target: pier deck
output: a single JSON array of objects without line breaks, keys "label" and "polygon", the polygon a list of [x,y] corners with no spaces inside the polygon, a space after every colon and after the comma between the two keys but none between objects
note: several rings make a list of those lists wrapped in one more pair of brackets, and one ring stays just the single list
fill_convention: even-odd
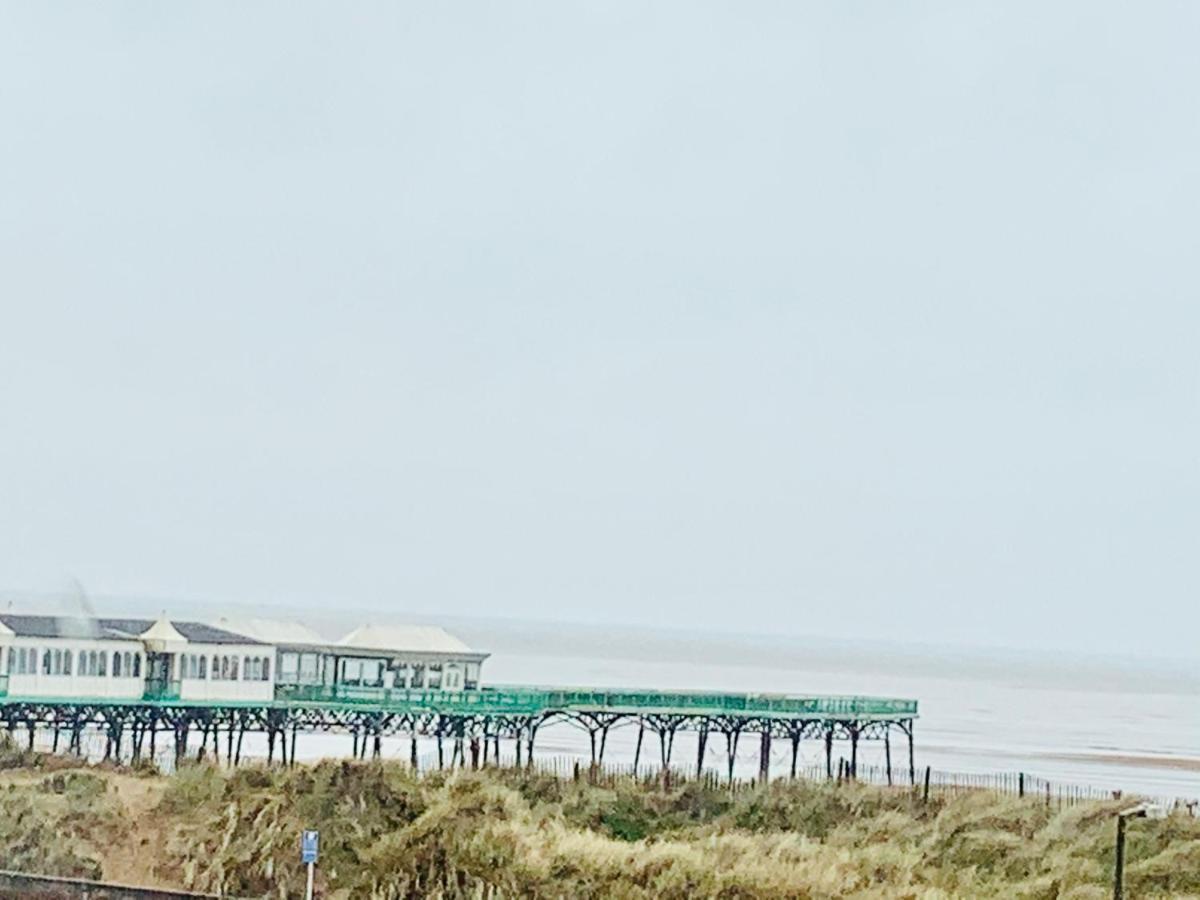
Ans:
[{"label": "pier deck", "polygon": [[282,760],[293,762],[298,735],[313,732],[339,732],[353,735],[354,756],[379,755],[383,736],[409,735],[412,742],[412,763],[416,765],[418,736],[436,739],[440,762],[446,740],[452,743],[451,763],[477,762],[481,748],[485,762],[491,749],[499,757],[501,739],[513,742],[517,758],[531,760],[539,727],[565,721],[589,733],[593,762],[603,762],[609,731],[619,727],[637,727],[639,757],[645,732],[657,735],[663,768],[669,767],[676,734],[685,730],[697,733],[700,759],[710,733],[725,736],[731,774],[739,737],[746,733],[759,735],[761,775],[767,775],[771,739],[791,741],[793,762],[803,739],[823,740],[827,767],[832,775],[832,743],[836,738],[851,744],[850,775],[856,767],[859,740],[884,740],[890,767],[892,731],[907,738],[909,778],[913,777],[913,727],[919,711],[916,700],[857,696],[816,696],[499,685],[470,691],[405,690],[339,685],[277,685],[273,701],[181,701],[169,691],[150,693],[140,700],[0,696],[0,727],[27,730],[30,747],[37,729],[52,729],[55,749],[63,738],[69,750],[80,751],[82,732],[99,730],[107,738],[108,756],[138,760],[148,748],[153,756],[158,735],[165,733],[172,740],[177,759],[187,753],[189,734],[199,734],[201,754],[208,745],[219,759],[223,735],[227,762],[239,762],[243,734],[257,731],[266,734],[269,759],[274,759],[277,741]]}]

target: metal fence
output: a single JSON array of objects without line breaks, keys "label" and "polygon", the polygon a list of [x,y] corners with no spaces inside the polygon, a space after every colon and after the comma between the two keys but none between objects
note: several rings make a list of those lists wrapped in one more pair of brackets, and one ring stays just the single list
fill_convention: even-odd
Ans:
[{"label": "metal fence", "polygon": [[[894,768],[889,772],[885,767],[859,765],[853,774],[843,759],[830,778],[824,765],[811,765],[797,769],[797,779],[809,782],[862,783],[909,793],[921,799],[979,793],[1029,799],[1057,809],[1080,804],[1134,798],[1133,794],[1050,780],[1022,772],[1000,772],[988,774],[953,772],[926,767],[918,770],[913,781],[908,780],[908,771]],[[623,781],[636,780],[647,784],[662,783],[677,786],[698,782],[711,789],[723,789],[738,793],[759,788],[759,779],[735,777],[731,779],[712,769],[705,769],[697,775],[694,767],[672,766],[665,770],[655,765],[609,764],[591,765],[577,757],[562,755],[535,761],[529,768],[536,772],[562,779],[584,781],[601,786],[614,787]],[[1200,814],[1200,800],[1190,798],[1148,797],[1136,795],[1138,799],[1150,800],[1169,810],[1196,816]],[[787,774],[771,778],[772,783],[791,781]]]}]

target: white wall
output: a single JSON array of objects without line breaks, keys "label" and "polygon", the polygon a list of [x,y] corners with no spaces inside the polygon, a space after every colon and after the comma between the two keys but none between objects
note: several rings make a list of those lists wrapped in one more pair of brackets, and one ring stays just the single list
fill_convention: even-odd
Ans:
[{"label": "white wall", "polygon": [[[184,651],[176,655],[175,666],[176,677],[181,678],[181,700],[210,701],[226,700],[243,701],[268,701],[274,699],[276,655],[274,646],[265,645],[204,644],[189,643]],[[213,657],[237,658],[238,680],[213,678]],[[248,680],[246,669],[246,658],[269,661],[269,677],[264,680]],[[206,662],[204,679],[191,675],[187,660],[189,656],[204,657]]]},{"label": "white wall", "polygon": [[[144,689],[145,659],[141,642],[134,640],[39,638],[13,636],[5,643],[0,661],[0,670],[9,676],[8,697],[23,697],[105,698],[110,699],[141,699]],[[71,655],[71,674],[44,674],[42,658],[46,651],[69,651]],[[79,656],[81,652],[95,651],[106,655],[106,676],[80,676]],[[120,677],[113,677],[112,656],[116,652],[141,656],[137,678],[123,669]],[[35,671],[19,674],[15,667],[16,654],[19,649],[37,650]],[[10,667],[10,658],[15,662]]]}]

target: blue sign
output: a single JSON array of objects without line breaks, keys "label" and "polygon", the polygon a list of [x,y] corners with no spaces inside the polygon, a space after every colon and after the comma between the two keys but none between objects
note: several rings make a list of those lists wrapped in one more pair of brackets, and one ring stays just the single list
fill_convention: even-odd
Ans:
[{"label": "blue sign", "polygon": [[319,832],[315,830],[306,830],[302,832],[301,849],[301,853],[302,863],[308,864],[317,862],[319,850]]}]

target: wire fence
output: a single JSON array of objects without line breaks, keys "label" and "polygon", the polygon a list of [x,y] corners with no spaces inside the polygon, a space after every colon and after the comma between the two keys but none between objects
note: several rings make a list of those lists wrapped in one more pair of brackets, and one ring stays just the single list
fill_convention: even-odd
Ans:
[{"label": "wire fence", "polygon": [[[1170,811],[1200,816],[1200,801],[1188,798],[1149,797],[1077,784],[1057,782],[1022,772],[1001,772],[988,774],[952,772],[925,767],[913,772],[880,766],[858,765],[853,772],[844,760],[832,772],[823,765],[813,765],[797,768],[795,778],[811,782],[860,783],[912,793],[923,798],[980,793],[1036,800],[1056,809],[1087,803],[1125,799],[1148,800]],[[735,793],[756,789],[761,783],[759,779],[725,776],[710,768],[697,773],[694,767],[673,766],[663,769],[657,766],[613,763],[591,764],[574,756],[562,755],[536,760],[529,768],[541,774],[609,787],[631,780],[680,786],[697,782],[710,789],[725,789]],[[790,774],[772,776],[771,782],[792,780]]]}]

